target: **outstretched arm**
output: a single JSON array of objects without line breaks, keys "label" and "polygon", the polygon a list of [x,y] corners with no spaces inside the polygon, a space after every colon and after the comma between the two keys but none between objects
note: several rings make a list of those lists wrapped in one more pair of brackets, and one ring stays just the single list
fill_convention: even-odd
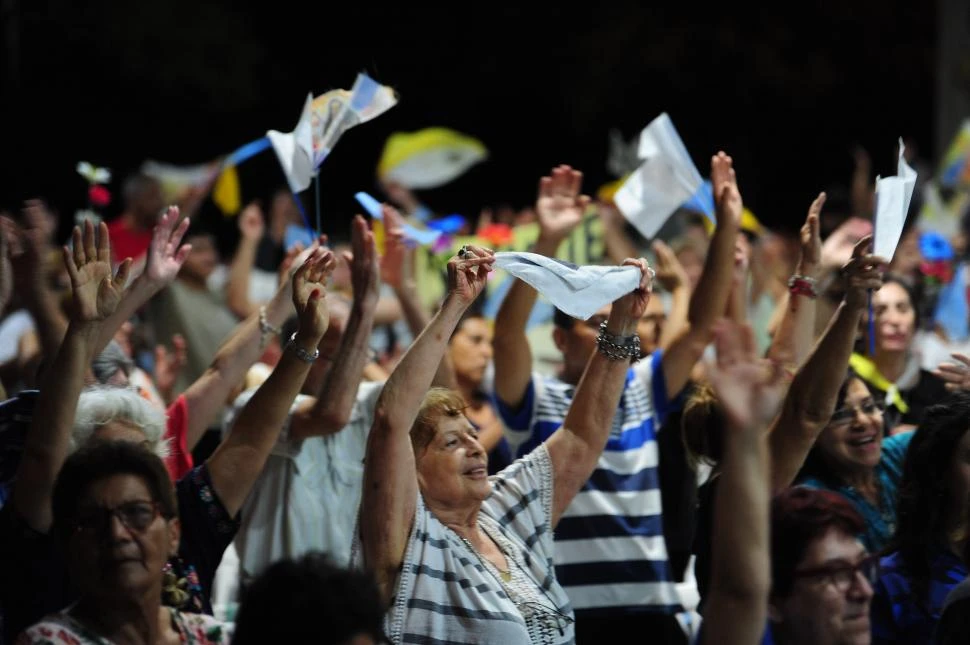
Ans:
[{"label": "outstretched arm", "polygon": [[332,252],[318,247],[294,274],[292,285],[293,300],[299,320],[299,329],[271,374],[255,393],[238,416],[229,435],[219,446],[207,462],[213,487],[230,515],[238,513],[263,467],[289,413],[291,405],[303,384],[313,360],[305,358],[317,354],[317,347],[329,323],[329,313],[326,300],[326,281],[335,264]]},{"label": "outstretched arm", "polygon": [[462,258],[454,257],[448,263],[449,284],[448,295],[439,311],[410,347],[385,384],[377,403],[374,426],[368,438],[360,516],[360,535],[366,567],[375,573],[385,599],[390,600],[392,586],[403,560],[408,537],[414,518],[418,488],[415,461],[409,434],[425,395],[431,385],[432,377],[446,350],[448,340],[462,314],[484,287],[494,258],[492,252],[476,247],[469,247],[468,255]]},{"label": "outstretched arm", "polygon": [[691,300],[689,314],[689,328],[671,344],[664,354],[662,363],[667,393],[672,397],[680,393],[690,377],[691,371],[702,355],[712,336],[713,323],[724,313],[731,290],[736,236],[739,232],[742,212],[742,202],[731,157],[720,151],[711,161],[711,175],[716,205],[717,226],[710,245],[703,272]]},{"label": "outstretched arm", "polygon": [[880,274],[887,264],[883,259],[867,254],[872,239],[867,236],[856,245],[852,258],[843,270],[846,280],[846,295],[808,360],[796,373],[779,416],[772,425],[769,437],[769,448],[771,456],[771,483],[774,491],[789,486],[796,476],[815,441],[833,414],[840,387],[843,382],[862,315],[867,305],[867,290],[878,290],[882,283]]},{"label": "outstretched arm", "polygon": [[378,262],[373,233],[369,231],[365,220],[359,215],[354,218],[352,225],[352,254],[344,254],[343,260],[350,264],[353,293],[353,301],[350,314],[330,370],[321,388],[312,404],[294,415],[291,424],[291,439],[301,439],[310,436],[331,434],[344,428],[349,421],[365,365],[369,357],[369,343],[379,291]]},{"label": "outstretched arm", "polygon": [[106,224],[101,223],[96,243],[93,224],[86,220],[83,233],[76,227],[73,234],[74,250],[63,249],[65,265],[70,275],[73,292],[73,311],[66,335],[57,352],[40,393],[27,437],[12,497],[13,506],[29,527],[41,532],[48,531],[52,522],[51,497],[56,477],[67,456],[77,404],[83,385],[85,374],[93,357],[103,322],[118,306],[131,264],[131,259],[124,260],[113,279],[111,273],[111,257]]},{"label": "outstretched arm", "polygon": [[617,338],[612,341],[631,350],[628,356],[610,356],[602,350],[594,351],[588,362],[562,426],[546,442],[554,473],[553,506],[551,524],[555,526],[569,504],[592,474],[607,442],[629,367],[629,358],[639,358],[639,343],[635,343],[637,323],[645,311],[652,289],[652,274],[645,260],[626,259],[623,264],[637,266],[642,271],[638,288],[614,302],[607,322],[606,333]]},{"label": "outstretched arm", "polygon": [[768,462],[763,429],[776,413],[783,394],[782,372],[776,362],[758,359],[754,336],[749,326],[739,326],[726,321],[716,330],[717,364],[709,369],[710,380],[728,418],[724,455],[714,511],[714,530],[717,536],[713,546],[713,565],[710,591],[706,602],[704,642],[729,645],[747,645],[759,642],[765,627],[770,581],[770,567]]},{"label": "outstretched arm", "polygon": [[671,295],[671,307],[666,316],[661,335],[657,340],[658,347],[665,350],[680,336],[688,329],[688,322],[690,299],[691,295],[688,277],[683,267],[670,247],[660,240],[655,240],[652,246],[657,259],[656,270],[656,279]]},{"label": "outstretched arm", "polygon": [[246,318],[258,310],[258,305],[249,300],[249,287],[253,266],[255,265],[258,247],[265,231],[263,212],[257,203],[251,203],[239,214],[237,223],[241,236],[230,266],[226,290],[226,305],[238,318]]},{"label": "outstretched arm", "polygon": [[[495,394],[505,404],[515,409],[520,405],[532,376],[532,356],[526,332],[527,323],[537,297],[536,291],[522,280],[515,280],[503,301],[496,317],[494,338]],[[560,244],[582,220],[589,198],[581,194],[582,174],[568,166],[560,166],[552,171],[551,176],[541,178],[536,209],[539,225],[539,237],[532,251],[550,257],[555,257]]]}]

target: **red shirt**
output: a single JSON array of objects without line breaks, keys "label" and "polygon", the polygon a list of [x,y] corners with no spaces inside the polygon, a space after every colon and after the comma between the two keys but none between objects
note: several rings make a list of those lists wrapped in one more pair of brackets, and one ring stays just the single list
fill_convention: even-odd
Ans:
[{"label": "red shirt", "polygon": [[136,261],[146,253],[150,245],[152,237],[152,230],[143,231],[130,228],[129,224],[124,217],[119,217],[108,224],[108,229],[113,261],[118,263],[129,257]]},{"label": "red shirt", "polygon": [[180,395],[166,411],[167,415],[167,427],[164,439],[169,441],[169,454],[164,461],[173,482],[180,479],[192,470],[194,464],[191,452],[187,447],[188,413],[187,401],[184,395]]}]

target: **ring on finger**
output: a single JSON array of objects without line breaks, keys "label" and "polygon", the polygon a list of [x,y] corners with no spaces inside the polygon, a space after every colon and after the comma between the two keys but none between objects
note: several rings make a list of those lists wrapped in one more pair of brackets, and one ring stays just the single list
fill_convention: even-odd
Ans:
[{"label": "ring on finger", "polygon": [[462,259],[466,259],[469,257],[470,253],[467,246],[463,245],[459,250],[458,253],[458,257]]}]

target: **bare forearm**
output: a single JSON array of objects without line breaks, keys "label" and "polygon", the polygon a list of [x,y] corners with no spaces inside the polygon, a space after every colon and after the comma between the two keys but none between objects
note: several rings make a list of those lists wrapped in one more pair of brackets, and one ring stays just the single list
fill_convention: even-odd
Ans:
[{"label": "bare forearm", "polygon": [[114,313],[106,319],[102,326],[95,351],[95,355],[101,352],[110,342],[119,328],[126,322],[161,289],[163,285],[152,283],[143,273],[131,283]]},{"label": "bare forearm", "polygon": [[71,323],[49,370],[40,393],[27,437],[13,495],[13,504],[34,530],[47,531],[51,522],[50,497],[55,479],[67,455],[77,404],[84,382],[84,375],[92,359],[100,325],[95,323]]},{"label": "bare forearm", "polygon": [[255,263],[258,246],[258,241],[243,237],[240,241],[230,267],[227,285],[227,305],[238,317],[245,317],[250,315],[256,307],[249,300],[249,286],[252,269]]},{"label": "bare forearm", "polygon": [[658,341],[658,346],[662,349],[667,349],[674,340],[682,333],[688,324],[688,320],[690,300],[690,289],[685,284],[674,289],[671,295],[671,307],[665,321],[661,335]]},{"label": "bare forearm", "polygon": [[68,329],[68,321],[58,304],[54,293],[44,284],[38,284],[25,295],[25,304],[34,321],[39,339],[44,360],[49,361],[56,356]]},{"label": "bare forearm", "polygon": [[719,223],[712,239],[703,271],[691,300],[689,314],[691,328],[708,335],[713,325],[725,310],[730,292],[733,278],[733,265],[735,240],[738,233],[738,224]]},{"label": "bare forearm", "polygon": [[[815,299],[805,295],[789,293],[779,304],[784,307],[779,323],[768,352],[769,358],[786,358],[796,365],[801,365],[808,355],[812,345],[815,320],[817,308]],[[804,275],[800,268],[795,274]]]},{"label": "bare forearm", "polygon": [[[309,372],[310,364],[300,360],[292,350],[285,352],[273,372],[254,394],[238,417],[229,436],[216,450],[207,463],[216,492],[230,514],[235,515],[240,509],[257,477],[262,470],[270,451],[277,440],[293,402]],[[309,352],[315,349],[317,340],[306,342],[296,341]]]},{"label": "bare forearm", "polygon": [[374,312],[374,304],[354,305],[332,366],[322,387],[311,413],[313,417],[319,421],[319,433],[324,434],[337,431],[344,427],[349,420],[362,376],[364,367],[369,359],[369,340],[373,326]]}]

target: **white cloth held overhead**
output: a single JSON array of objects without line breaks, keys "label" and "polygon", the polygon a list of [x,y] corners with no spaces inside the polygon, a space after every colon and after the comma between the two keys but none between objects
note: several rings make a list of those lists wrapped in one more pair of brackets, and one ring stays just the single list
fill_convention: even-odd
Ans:
[{"label": "white cloth held overhead", "polygon": [[873,253],[888,260],[892,259],[902,233],[914,190],[917,176],[916,171],[907,164],[904,158],[905,147],[900,137],[897,176],[876,179],[876,209],[874,231]]},{"label": "white cloth held overhead", "polygon": [[563,261],[528,252],[496,252],[494,265],[529,284],[566,314],[584,320],[589,318],[603,306],[636,289],[640,283],[641,271],[635,266],[579,266]]}]

